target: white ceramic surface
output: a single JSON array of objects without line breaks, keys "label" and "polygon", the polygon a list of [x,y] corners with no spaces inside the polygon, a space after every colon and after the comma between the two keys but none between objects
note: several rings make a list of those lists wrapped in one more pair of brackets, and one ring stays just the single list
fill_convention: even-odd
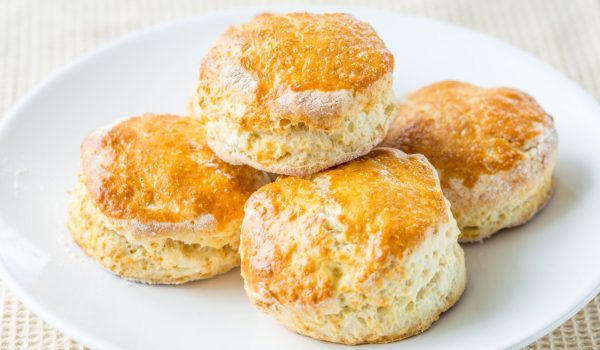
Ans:
[{"label": "white ceramic surface", "polygon": [[[25,97],[2,121],[0,132],[0,270],[2,277],[29,307],[70,336],[95,348],[128,349],[241,348],[273,349],[342,348],[291,333],[254,309],[246,300],[238,270],[213,279],[176,287],[140,285],[122,281],[101,269],[72,243],[65,228],[65,207],[67,191],[75,183],[80,141],[90,130],[119,118],[148,111],[184,113],[186,100],[195,79],[198,62],[214,38],[229,25],[249,19],[255,11],[212,15],[169,24],[123,38],[88,54],[59,72]],[[600,290],[600,236],[598,206],[600,195],[600,107],[589,95],[558,72],[529,55],[486,36],[435,21],[398,14],[358,9],[340,9],[372,23],[396,57],[395,86],[398,96],[440,79],[458,79],[489,86],[515,86],[532,94],[555,117],[560,139],[560,153],[556,174],[556,189],[552,202],[529,224],[502,233],[482,244],[466,245],[469,284],[461,301],[424,334],[397,343],[373,346],[379,349],[500,349],[522,346],[551,330],[576,312]],[[280,11],[299,8],[276,8]]]}]

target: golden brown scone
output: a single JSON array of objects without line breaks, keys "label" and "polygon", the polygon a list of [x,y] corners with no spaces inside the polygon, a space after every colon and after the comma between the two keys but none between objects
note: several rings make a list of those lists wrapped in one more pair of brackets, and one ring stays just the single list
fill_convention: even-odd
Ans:
[{"label": "golden brown scone", "polygon": [[177,284],[226,272],[239,264],[238,246],[244,203],[251,193],[269,181],[266,173],[244,166],[233,166],[218,159],[206,145],[202,125],[197,119],[165,115],[144,114],[92,133],[84,141],[81,148],[81,167],[76,186],[70,196],[68,210],[68,226],[75,240],[89,256],[114,273],[127,279],[148,283]]},{"label": "golden brown scone", "polygon": [[248,23],[228,29],[214,44],[201,63],[196,93],[192,98],[192,109],[206,125],[208,145],[222,159],[233,164],[245,164],[273,173],[303,176],[355,158],[368,152],[385,137],[395,106],[395,99],[392,88],[393,57],[371,26],[346,14],[324,14],[292,13],[284,15],[265,14],[258,16]]},{"label": "golden brown scone", "polygon": [[435,170],[423,155],[409,155],[392,148],[377,148],[367,155],[337,167],[303,178],[281,176],[277,180],[254,193],[246,203],[240,249],[245,290],[253,304],[292,330],[317,339],[346,344],[377,343],[391,342],[417,334],[425,330],[459,299],[465,287],[466,276],[463,252],[456,239],[460,233],[441,190]]},{"label": "golden brown scone", "polygon": [[398,148],[408,153],[420,153],[425,155],[438,170],[445,196],[449,199],[454,216],[462,233],[460,241],[465,242],[482,240],[503,228],[522,224],[531,218],[549,200],[552,189],[552,175],[557,155],[557,134],[552,119],[531,96],[517,90],[506,88],[484,88],[456,81],[443,81],[423,88],[410,95],[400,107],[398,116],[392,125],[383,145]]}]

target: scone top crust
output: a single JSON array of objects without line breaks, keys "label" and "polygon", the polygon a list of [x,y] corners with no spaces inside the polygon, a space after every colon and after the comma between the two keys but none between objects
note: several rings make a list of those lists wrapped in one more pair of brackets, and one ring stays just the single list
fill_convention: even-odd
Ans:
[{"label": "scone top crust", "polygon": [[[312,130],[330,130],[337,125],[354,93],[365,91],[393,71],[393,57],[371,26],[347,14],[335,13],[325,14],[291,13],[283,15],[267,14],[259,15],[249,22],[230,29],[220,37],[204,59],[200,68],[200,90],[204,89],[215,98],[238,98],[247,101],[247,107],[239,123],[242,128],[277,130],[286,128],[288,124],[303,123]],[[278,115],[283,120],[272,120],[271,115]]]},{"label": "scone top crust", "polygon": [[81,159],[82,169],[81,175],[95,204],[109,218],[123,220],[138,234],[160,234],[161,229],[173,230],[168,224],[185,223],[188,227],[187,231],[224,230],[232,221],[242,221],[244,203],[253,191],[268,181],[264,173],[246,166],[232,166],[218,159],[205,143],[203,126],[196,119],[171,115],[146,115],[125,120],[105,130],[96,131],[86,138],[82,145]]},{"label": "scone top crust", "polygon": [[387,148],[378,148],[367,155],[353,161],[305,178],[280,176],[276,181],[262,188],[250,197],[246,205],[246,214],[242,227],[242,270],[247,287],[272,297],[284,304],[315,305],[336,293],[365,284],[375,275],[383,271],[394,258],[402,259],[443,221],[448,218],[446,205],[435,170],[422,155],[407,155],[400,151]]},{"label": "scone top crust", "polygon": [[468,188],[472,188],[482,174],[492,174],[513,169],[524,159],[527,151],[536,145],[536,139],[547,129],[553,129],[553,120],[530,95],[517,90],[508,88],[484,88],[466,83],[454,81],[443,81],[423,88],[410,95],[400,107],[397,119],[392,125],[383,145],[399,148],[406,152],[424,154],[438,170],[443,186],[452,178],[461,180],[463,185]]}]

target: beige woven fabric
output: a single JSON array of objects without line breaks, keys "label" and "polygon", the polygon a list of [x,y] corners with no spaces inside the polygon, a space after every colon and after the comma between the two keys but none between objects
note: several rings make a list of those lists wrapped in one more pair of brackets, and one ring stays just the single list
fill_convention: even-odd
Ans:
[{"label": "beige woven fabric", "polygon": [[[168,20],[200,14],[210,11],[273,2],[261,0],[229,0],[225,1],[175,0],[0,0],[0,117],[4,114],[24,93],[58,67],[70,61],[78,55],[124,33]],[[600,0],[489,0],[355,0],[353,4],[418,14],[452,22],[490,34],[529,51],[558,68],[577,81],[597,98],[600,98]],[[17,301],[0,280],[0,349],[83,349],[82,345],[72,341],[44,322]],[[554,331],[528,347],[530,349],[600,349],[600,296],[598,296],[573,318]]]}]

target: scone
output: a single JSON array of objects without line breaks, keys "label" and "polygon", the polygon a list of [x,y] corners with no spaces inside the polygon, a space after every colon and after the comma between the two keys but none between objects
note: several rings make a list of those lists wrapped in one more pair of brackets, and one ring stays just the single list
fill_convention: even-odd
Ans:
[{"label": "scone", "polygon": [[181,118],[173,115],[146,115],[132,118],[91,134],[84,141],[81,148],[81,167],[76,185],[69,198],[68,213],[68,226],[76,243],[91,257],[98,261],[105,268],[126,279],[148,283],[177,284],[192,280],[206,278],[229,270],[239,264],[238,244],[244,203],[254,191],[269,181],[266,173],[244,166],[232,166],[218,159],[205,143],[202,124],[193,118]]},{"label": "scone", "polygon": [[302,176],[345,162],[367,153],[383,139],[388,129],[395,106],[395,97],[392,89],[393,57],[371,26],[346,14],[324,14],[293,13],[284,15],[265,14],[256,17],[248,23],[228,29],[215,43],[201,62],[197,86],[191,105],[206,126],[208,146],[222,159],[232,164],[244,164],[273,173]]},{"label": "scone", "polygon": [[283,176],[254,193],[246,203],[240,247],[242,274],[249,299],[254,305],[294,331],[317,339],[346,344],[377,343],[391,342],[417,334],[425,330],[459,299],[465,286],[466,276],[463,252],[457,241],[459,230],[442,193],[436,171],[422,155],[408,155],[392,148],[377,148],[367,155],[350,162],[305,178]]},{"label": "scone", "polygon": [[444,193],[450,202],[452,211],[462,233],[460,241],[479,241],[504,228],[521,224],[529,220],[549,200],[552,190],[552,175],[557,156],[557,133],[552,119],[531,96],[517,90],[506,88],[484,88],[456,81],[444,81],[425,87],[410,95],[400,107],[397,119],[393,123],[383,145],[398,148],[408,153],[420,153],[426,156],[437,169]]}]

